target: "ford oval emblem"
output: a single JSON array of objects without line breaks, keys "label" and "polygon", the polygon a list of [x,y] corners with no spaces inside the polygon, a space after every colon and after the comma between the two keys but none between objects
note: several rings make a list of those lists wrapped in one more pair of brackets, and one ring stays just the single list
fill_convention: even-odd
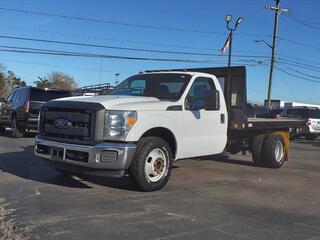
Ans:
[{"label": "ford oval emblem", "polygon": [[66,119],[60,118],[59,118],[55,120],[54,124],[56,128],[61,129],[66,129],[72,126],[72,123]]}]

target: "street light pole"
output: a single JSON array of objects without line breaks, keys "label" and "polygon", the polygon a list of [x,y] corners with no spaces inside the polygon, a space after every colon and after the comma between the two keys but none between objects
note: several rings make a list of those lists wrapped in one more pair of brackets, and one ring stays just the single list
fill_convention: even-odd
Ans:
[{"label": "street light pole", "polygon": [[233,33],[233,30],[230,30],[230,33],[229,38],[230,36],[229,43],[230,44],[229,47],[228,62],[228,66],[230,70],[231,68],[231,62],[232,48]]},{"label": "street light pole", "polygon": [[270,110],[271,107],[271,103],[272,87],[273,74],[275,59],[275,53],[277,36],[278,28],[278,17],[280,13],[284,12],[288,12],[288,9],[281,9],[280,6],[280,0],[275,0],[276,2],[276,6],[274,7],[266,7],[268,8],[275,11],[274,29],[273,34],[272,52],[271,56],[271,60],[269,78],[268,94],[267,101],[267,106]]},{"label": "street light pole", "polygon": [[232,73],[231,68],[232,48],[233,38],[233,32],[237,30],[238,25],[242,22],[243,18],[241,17],[238,18],[234,27],[235,28],[231,28],[230,25],[230,23],[232,19],[232,15],[226,15],[227,28],[229,31],[230,32],[228,37],[229,45],[228,65],[228,78],[227,80],[225,92],[227,105],[230,106],[231,106],[231,77]]}]

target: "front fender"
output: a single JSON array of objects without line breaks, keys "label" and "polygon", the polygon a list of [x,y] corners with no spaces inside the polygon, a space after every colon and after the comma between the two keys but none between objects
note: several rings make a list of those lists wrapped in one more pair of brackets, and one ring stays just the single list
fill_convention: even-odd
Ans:
[{"label": "front fender", "polygon": [[176,140],[177,144],[177,153],[176,158],[180,158],[182,154],[179,149],[180,149],[179,145],[182,141],[182,130],[183,126],[182,121],[182,113],[180,113],[169,111],[171,112],[152,113],[149,111],[144,111],[142,112],[138,112],[138,120],[135,124],[130,130],[126,138],[126,142],[135,142],[139,141],[143,134],[149,130],[155,128],[165,128],[172,132]]}]

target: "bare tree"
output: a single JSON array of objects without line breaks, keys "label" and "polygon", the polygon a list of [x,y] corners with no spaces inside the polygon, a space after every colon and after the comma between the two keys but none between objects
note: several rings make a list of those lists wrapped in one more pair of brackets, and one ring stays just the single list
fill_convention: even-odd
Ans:
[{"label": "bare tree", "polygon": [[54,88],[59,89],[72,90],[76,88],[77,86],[76,82],[75,82],[73,77],[66,74],[62,72],[53,71],[45,76],[46,77],[38,77],[39,80],[35,81],[34,83],[35,83],[37,87],[46,88]]}]

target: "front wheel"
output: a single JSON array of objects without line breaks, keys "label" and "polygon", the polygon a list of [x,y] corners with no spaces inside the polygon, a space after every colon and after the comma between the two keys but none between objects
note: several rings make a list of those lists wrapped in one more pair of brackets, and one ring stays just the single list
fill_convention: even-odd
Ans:
[{"label": "front wheel", "polygon": [[14,138],[22,138],[24,134],[25,130],[20,127],[19,127],[16,117],[13,117],[11,124],[11,136]]},{"label": "front wheel", "polygon": [[135,156],[130,166],[129,171],[130,176],[140,190],[146,192],[159,190],[165,186],[170,176],[172,167],[172,159],[173,159],[171,150],[167,142],[161,138],[157,137],[147,137],[140,140],[138,144]]}]

